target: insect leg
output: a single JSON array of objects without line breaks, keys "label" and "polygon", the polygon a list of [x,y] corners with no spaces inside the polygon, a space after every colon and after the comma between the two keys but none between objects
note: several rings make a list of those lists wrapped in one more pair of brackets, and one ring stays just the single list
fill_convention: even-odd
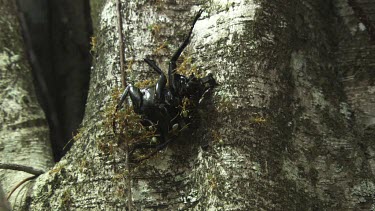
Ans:
[{"label": "insect leg", "polygon": [[156,85],[156,101],[160,103],[162,103],[164,102],[164,98],[163,91],[166,85],[167,81],[165,74],[162,71],[155,63],[154,61],[147,58],[145,58],[144,61],[158,73],[159,73],[160,77]]},{"label": "insect leg", "polygon": [[201,15],[203,11],[204,10],[199,10],[197,14],[194,19],[193,23],[187,37],[178,49],[174,54],[171,59],[169,63],[168,75],[168,79],[171,87],[170,87],[173,93],[174,92],[176,88],[173,75],[176,70],[177,64],[176,64],[178,59],[183,51],[189,43],[194,26],[198,19]]},{"label": "insect leg", "polygon": [[162,70],[154,63],[156,62],[147,58],[145,58],[144,61],[151,67],[159,74],[163,74]]}]

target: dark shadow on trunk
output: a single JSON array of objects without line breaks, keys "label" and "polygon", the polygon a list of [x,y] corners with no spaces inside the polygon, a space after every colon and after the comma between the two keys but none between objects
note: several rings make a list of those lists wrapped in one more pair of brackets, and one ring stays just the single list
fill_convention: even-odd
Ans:
[{"label": "dark shadow on trunk", "polygon": [[90,45],[90,38],[92,35],[92,27],[89,1],[58,1],[38,0],[32,1],[18,0],[20,14],[27,51],[33,71],[34,83],[39,102],[45,112],[50,128],[50,135],[55,161],[61,160],[61,158],[70,147],[69,141],[76,132],[83,118],[88,90],[91,64]]}]

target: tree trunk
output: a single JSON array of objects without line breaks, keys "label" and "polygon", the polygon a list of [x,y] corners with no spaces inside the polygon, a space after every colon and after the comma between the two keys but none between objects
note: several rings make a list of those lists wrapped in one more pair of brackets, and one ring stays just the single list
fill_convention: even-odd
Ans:
[{"label": "tree trunk", "polygon": [[[44,114],[37,101],[34,90],[30,68],[23,40],[21,34],[21,29],[17,15],[17,11],[13,1],[0,0],[0,13],[2,14],[0,20],[0,91],[1,100],[0,107],[0,120],[1,124],[0,135],[0,162],[18,164],[46,170],[53,165],[52,153],[48,136],[48,126]],[[23,180],[31,176],[30,174],[12,170],[0,170],[0,187],[4,188],[5,193],[10,193],[13,188]],[[30,187],[30,183],[26,183],[13,193],[10,199],[14,210],[20,209],[27,194],[27,188]],[[0,200],[4,200],[1,196]]]},{"label": "tree trunk", "polygon": [[[374,86],[372,69],[375,58],[373,27],[375,20],[370,11],[375,8],[375,3],[338,0],[333,1],[313,0],[208,1],[129,1],[123,2],[124,27],[127,65],[127,81],[138,81],[155,77],[143,62],[143,58],[150,57],[159,63],[162,69],[166,70],[168,60],[183,40],[197,11],[203,7],[205,11],[194,28],[192,41],[184,54],[185,58],[192,57],[193,64],[204,74],[213,73],[219,85],[201,107],[199,121],[161,152],[140,164],[132,165],[132,197],[134,210],[332,210],[365,210],[374,209],[374,131]],[[51,171],[39,177],[33,188],[30,203],[30,210],[85,210],[89,208],[111,210],[125,208],[128,188],[126,181],[129,174],[125,170],[125,153],[122,145],[105,125],[112,111],[111,96],[115,87],[120,85],[116,8],[115,1],[96,1],[91,5],[96,39],[94,57],[95,66],[91,74],[90,90],[83,125],[71,150]],[[356,77],[347,79],[353,73]]]}]

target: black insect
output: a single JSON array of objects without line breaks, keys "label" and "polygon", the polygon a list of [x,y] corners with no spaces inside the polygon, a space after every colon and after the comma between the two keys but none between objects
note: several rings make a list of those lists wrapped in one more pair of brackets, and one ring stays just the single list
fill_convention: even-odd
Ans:
[{"label": "black insect", "polygon": [[[171,135],[187,126],[191,120],[191,116],[186,109],[186,105],[197,106],[206,93],[217,84],[211,73],[202,78],[197,78],[193,73],[189,76],[180,75],[176,73],[177,61],[185,47],[189,44],[191,35],[195,24],[202,12],[201,10],[196,15],[189,33],[187,37],[172,57],[169,63],[168,78],[169,83],[167,85],[167,78],[161,69],[156,64],[153,60],[147,58],[143,60],[155,71],[160,75],[158,82],[153,86],[141,89],[130,84],[125,89],[116,107],[116,112],[121,108],[127,96],[129,95],[131,99],[135,113],[140,114],[143,120],[142,123],[144,126],[148,126],[152,125],[156,126],[156,133],[158,134],[160,146],[166,145],[170,140],[166,140],[171,137]],[[146,147],[150,148],[150,144],[142,146],[137,147]]]}]

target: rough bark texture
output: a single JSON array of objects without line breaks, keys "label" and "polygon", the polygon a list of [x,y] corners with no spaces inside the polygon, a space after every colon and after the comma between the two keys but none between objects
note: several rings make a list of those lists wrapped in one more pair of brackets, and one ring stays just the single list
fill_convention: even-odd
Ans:
[{"label": "rough bark texture", "polygon": [[[151,56],[160,64],[166,64],[169,57],[181,42],[196,11],[202,7],[207,7],[194,30],[192,42],[185,54],[193,57],[194,64],[205,73],[212,72],[220,85],[202,109],[200,122],[193,134],[185,134],[157,156],[133,167],[133,192],[134,208],[140,210],[176,210],[181,209],[204,210],[365,210],[374,209],[374,155],[373,142],[374,137],[373,114],[373,83],[371,79],[374,57],[371,26],[375,20],[366,9],[375,7],[374,3],[355,1],[359,6],[343,0],[329,1],[318,0],[198,1],[155,1],[127,1],[123,8],[126,49],[129,81],[155,77],[142,61],[144,57]],[[84,210],[89,208],[110,210],[124,208],[126,204],[126,192],[123,148],[110,140],[114,138],[103,125],[112,90],[120,81],[115,1],[96,1],[93,8],[95,34],[98,40],[95,57],[95,66],[91,76],[90,90],[83,127],[72,149],[54,169],[39,178],[33,190],[30,210],[58,210],[69,209]],[[365,73],[364,77],[345,80],[351,71]],[[357,88],[367,90],[360,93]]]},{"label": "rough bark texture", "polygon": [[[13,1],[1,0],[0,3],[0,27],[1,31],[0,36],[0,96],[1,100],[0,107],[0,160],[5,163],[10,163],[21,164],[41,169],[46,169],[53,165],[52,155],[48,135],[48,126],[44,115],[36,99],[32,81],[30,67],[28,64],[22,37],[20,31],[21,29],[17,17],[17,12]],[[31,176],[29,174],[17,171],[0,169],[0,181],[5,193],[9,193],[16,185],[24,179]],[[12,196],[10,200],[15,210],[19,209],[22,205],[21,201],[25,198],[27,189],[24,184]]]},{"label": "rough bark texture", "polygon": [[354,111],[361,130],[374,130],[370,128],[375,124],[375,74],[374,70],[375,46],[375,16],[374,12],[375,6],[375,2],[359,0],[355,1],[337,1],[335,5],[335,9],[340,17],[342,17],[338,23],[340,24],[336,55],[338,68],[342,75],[342,79],[348,100]]},{"label": "rough bark texture", "polygon": [[4,192],[1,186],[1,182],[0,185],[0,210],[4,211],[8,211],[11,210],[10,205]]}]

